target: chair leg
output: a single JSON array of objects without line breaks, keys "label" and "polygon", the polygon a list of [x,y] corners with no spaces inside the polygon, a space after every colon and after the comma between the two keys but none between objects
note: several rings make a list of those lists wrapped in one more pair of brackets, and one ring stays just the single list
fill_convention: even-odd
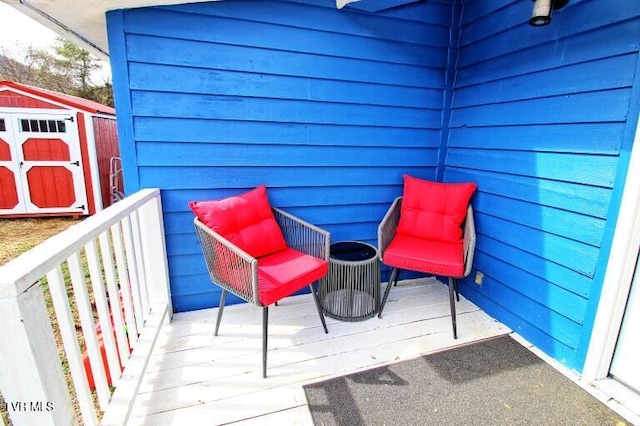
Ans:
[{"label": "chair leg", "polygon": [[455,286],[456,300],[458,302],[460,301],[459,286],[459,281],[458,279],[454,279]]},{"label": "chair leg", "polygon": [[268,308],[266,305],[263,309],[263,321],[262,344],[262,360],[263,374],[263,378],[267,378],[267,341],[268,319]]},{"label": "chair leg", "polygon": [[454,292],[455,292],[454,285],[454,279],[450,277],[449,280],[449,294],[451,313],[452,320],[453,334],[454,339],[457,339],[457,329],[456,312]]},{"label": "chair leg", "polygon": [[223,312],[226,299],[226,295],[227,293],[226,289],[222,289],[222,290],[219,307],[214,334],[214,337],[218,335],[219,328]]},{"label": "chair leg", "polygon": [[322,323],[325,333],[326,334],[328,334],[328,331],[322,307],[321,306],[318,294],[315,289],[313,283],[309,285],[310,290],[313,295],[315,304]]},{"label": "chair leg", "polygon": [[381,318],[382,316],[382,312],[386,303],[391,287],[396,285],[398,280],[399,274],[400,269],[394,267],[391,273],[387,286],[386,286],[384,295],[378,311],[378,317]]}]

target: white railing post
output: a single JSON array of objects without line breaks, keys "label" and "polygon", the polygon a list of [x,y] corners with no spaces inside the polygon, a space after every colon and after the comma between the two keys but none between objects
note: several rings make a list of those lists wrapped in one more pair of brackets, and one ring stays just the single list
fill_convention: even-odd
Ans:
[{"label": "white railing post", "polygon": [[148,295],[151,305],[162,303],[166,303],[169,307],[169,312],[172,312],[172,307],[168,268],[166,254],[164,225],[162,217],[162,205],[159,193],[156,198],[139,209],[140,231],[143,248],[143,254],[142,259],[144,263],[144,269],[148,286]]},{"label": "white railing post", "polygon": [[[140,191],[57,235],[0,267],[0,390],[7,403],[6,407],[13,424],[73,424],[79,421],[88,426],[100,423],[118,425],[125,424],[133,406],[141,381],[162,326],[169,320],[172,312],[159,189],[148,189]],[[39,282],[46,275],[49,291],[76,397],[82,418],[76,419],[51,324],[52,320]],[[89,297],[91,289],[94,297],[102,341],[98,337],[94,308]],[[91,386],[96,388],[99,408],[94,407]],[[87,354],[92,374],[90,379],[83,357]],[[115,390],[108,387],[107,374],[111,377]],[[79,337],[76,328],[79,319],[83,335]],[[87,269],[92,285],[86,280]],[[86,344],[82,354],[81,340]],[[67,294],[70,285],[74,294]],[[71,303],[78,309],[72,312]]]},{"label": "white railing post", "polygon": [[105,409],[110,399],[110,394],[106,374],[102,367],[103,363],[101,352],[95,329],[95,325],[86,281],[84,277],[80,253],[76,252],[69,257],[68,263],[75,300],[78,308],[78,315],[85,342],[87,354],[88,354],[93,377],[95,382],[99,404],[102,409]]},{"label": "white railing post", "polygon": [[141,279],[140,273],[136,259],[137,255],[134,244],[132,219],[133,213],[122,220],[122,234],[123,238],[126,263],[128,268],[129,280],[131,290],[131,294],[135,316],[136,327],[140,330],[143,326],[144,320],[149,313],[143,311],[141,297],[140,286],[144,284]]},{"label": "white railing post", "polygon": [[143,255],[145,248],[142,240],[140,228],[140,216],[137,211],[131,214],[131,234],[135,256],[136,266],[138,273],[138,281],[139,299],[143,314],[142,319],[146,320],[150,312],[148,288],[149,284],[147,281],[148,276],[145,272],[145,263],[143,259]]},{"label": "white railing post", "polygon": [[131,286],[126,284],[130,282],[127,274],[126,259],[124,248],[124,242],[120,224],[115,224],[111,229],[113,240],[118,276],[118,280],[121,285],[120,290],[122,294],[122,300],[124,309],[124,316],[128,331],[129,346],[133,349],[138,334],[138,330],[135,318],[131,290]]},{"label": "white railing post", "polygon": [[60,335],[62,341],[65,348],[70,373],[73,381],[79,407],[83,417],[83,424],[92,426],[97,424],[97,415],[93,403],[86,373],[82,360],[82,356],[76,333],[74,318],[71,309],[61,265],[59,265],[47,273],[49,289],[58,322]]},{"label": "white railing post", "polygon": [[62,369],[41,286],[37,283],[26,290],[12,296],[0,297],[0,322],[2,329],[0,336],[0,388],[4,396],[9,417],[14,425],[74,424],[74,414]]}]

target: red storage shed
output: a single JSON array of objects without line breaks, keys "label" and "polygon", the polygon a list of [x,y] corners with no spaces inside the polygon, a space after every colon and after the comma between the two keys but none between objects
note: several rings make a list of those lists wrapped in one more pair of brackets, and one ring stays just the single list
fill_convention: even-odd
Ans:
[{"label": "red storage shed", "polygon": [[90,215],[110,205],[112,201],[111,158],[119,157],[115,112],[113,108],[81,98],[8,81],[0,81],[0,216],[5,216]]}]

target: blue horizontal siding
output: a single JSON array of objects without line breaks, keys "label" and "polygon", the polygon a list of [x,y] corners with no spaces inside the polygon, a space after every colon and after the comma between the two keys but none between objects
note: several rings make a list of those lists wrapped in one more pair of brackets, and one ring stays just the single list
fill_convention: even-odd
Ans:
[{"label": "blue horizontal siding", "polygon": [[[296,167],[356,167],[360,166],[375,167],[419,167],[437,162],[437,149],[421,148],[406,148],[401,152],[393,147],[316,146],[304,145],[224,144],[213,145],[198,143],[140,142],[138,146],[139,166],[170,166],[178,162],[188,163],[192,166],[218,167],[233,166],[260,166],[266,163],[273,167],[288,167],[292,162],[291,158],[296,158]],[[162,150],[164,155],[158,159],[157,151]]]},{"label": "blue horizontal siding", "polygon": [[[429,45],[430,41],[427,35],[435,31],[443,31],[447,33],[451,23],[451,4],[447,1],[431,1],[430,5],[419,8],[411,7],[389,11],[380,14],[358,13],[346,13],[336,10],[335,4],[324,0],[303,0],[296,3],[290,2],[271,2],[268,7],[247,7],[247,1],[229,1],[213,10],[205,5],[195,4],[166,7],[166,9],[197,13],[267,23],[312,29],[327,32],[340,33],[378,39]],[[402,31],[398,31],[398,25],[389,25],[389,18],[394,18],[394,22],[402,25]],[[313,15],[313,19],[308,18],[309,13]]]},{"label": "blue horizontal siding", "polygon": [[271,167],[267,166],[245,167],[171,167],[147,167],[139,167],[141,186],[146,187],[157,185],[164,189],[200,188],[223,187],[250,188],[262,182],[269,187],[282,187],[301,186],[310,187],[308,193],[311,198],[317,187],[352,185],[382,185],[394,182],[402,182],[402,173],[408,173],[414,176],[433,179],[435,175],[435,170],[430,171],[428,167],[418,167],[376,168],[375,175],[368,166],[356,167]]},{"label": "blue horizontal siding", "polygon": [[259,121],[293,123],[305,123],[415,128],[421,129],[428,128],[425,122],[432,123],[440,120],[441,111],[434,109],[402,108],[367,105],[354,105],[338,103],[326,103],[306,101],[239,97],[233,96],[184,94],[161,92],[145,92],[133,91],[132,96],[132,109],[137,116],[210,119],[220,120]]},{"label": "blue horizontal siding", "polygon": [[[360,240],[371,243],[376,241],[376,232],[379,220],[372,222],[363,222],[347,223],[343,221],[339,223],[329,224],[318,224],[331,233],[332,241],[355,240]],[[167,249],[170,254],[169,263],[172,263],[172,256],[195,255],[201,259],[203,257],[194,232],[186,233],[167,233],[166,237]],[[193,283],[198,287],[204,287],[199,283]],[[173,270],[170,270],[170,275],[175,276]]]},{"label": "blue horizontal siding", "polygon": [[[534,49],[522,49],[511,52],[507,55],[493,58],[488,61],[477,63],[472,66],[461,66],[457,69],[458,87],[465,87],[470,85],[538,71],[560,68],[566,65],[612,57],[637,52],[639,43],[637,36],[637,22],[630,20],[614,25],[600,27],[576,37],[563,39],[561,44],[556,41],[545,32],[545,36],[541,39],[540,32],[532,29],[533,33],[527,36],[528,39],[540,40],[541,44]],[[501,20],[495,18],[494,23]]]},{"label": "blue horizontal siding", "polygon": [[[303,186],[297,187],[272,187],[268,190],[271,203],[285,209],[296,207],[359,205],[380,204],[388,203],[402,193],[402,183],[398,182],[393,185],[339,186],[317,187],[313,197],[309,197],[310,187]],[[209,188],[201,189],[186,189],[161,192],[164,211],[169,213],[178,212],[183,212],[189,201],[224,198],[236,194],[241,190],[235,188]]]},{"label": "blue horizontal siding", "polygon": [[512,218],[512,211],[520,211],[519,223],[526,226],[551,234],[594,246],[599,247],[602,239],[605,220],[589,216],[582,213],[571,212],[560,208],[548,207],[538,203],[531,203],[495,195],[480,191],[475,198],[475,210],[495,217],[507,219]]},{"label": "blue horizontal siding", "polygon": [[612,156],[599,156],[567,153],[514,151],[500,150],[479,150],[457,149],[451,148],[447,154],[447,165],[453,168],[462,168],[471,169],[547,179],[612,188],[617,158]]},{"label": "blue horizontal siding", "polygon": [[559,152],[593,154],[607,155],[612,154],[619,154],[625,128],[625,123],[563,123],[559,124],[538,124],[534,126],[519,126],[515,125],[495,127],[462,127],[451,129],[449,133],[449,147],[454,148],[495,149],[542,152]]},{"label": "blue horizontal siding", "polygon": [[[174,307],[180,311],[217,305],[220,291],[210,283],[193,227],[188,201],[221,198],[267,183],[272,203],[330,231],[333,241],[352,239],[376,243],[376,227],[392,200],[402,193],[402,174],[454,182],[474,181],[479,185],[474,200],[478,238],[474,271],[484,272],[484,282],[477,286],[472,275],[461,281],[462,292],[487,312],[572,369],[581,370],[601,287],[638,111],[638,52],[640,48],[640,2],[574,1],[555,13],[551,25],[540,29],[528,26],[532,3],[519,0],[402,2],[397,7],[385,8],[396,0],[384,0],[337,10],[332,0],[278,1],[230,0],[109,12],[110,48],[128,193],[143,187],[161,187]],[[375,14],[357,7],[382,8]]]},{"label": "blue horizontal siding", "polygon": [[[510,220],[502,219],[478,213],[475,218],[482,236],[489,236],[549,261],[557,263],[588,277],[593,277],[598,259],[599,252],[597,248],[556,235],[540,231],[522,224],[512,213]],[[518,264],[518,259],[504,259],[511,261],[514,265]],[[528,212],[522,212],[523,217]]]},{"label": "blue horizontal siding", "polygon": [[593,312],[598,300],[608,253],[618,203],[626,165],[621,159],[630,145],[629,130],[637,117],[629,116],[634,100],[634,88],[638,83],[637,71],[640,36],[640,3],[614,5],[593,0],[571,2],[560,11],[554,12],[551,25],[537,29],[527,24],[532,4],[514,0],[502,0],[489,4],[464,0],[445,164],[445,179],[458,181],[469,180],[477,182],[479,189],[475,199],[478,244],[474,268],[484,273],[484,282],[479,286],[469,279],[463,281],[463,292],[486,311],[571,368],[580,370],[593,324]]},{"label": "blue horizontal siding", "polygon": [[[519,295],[518,297],[525,298],[542,307],[535,309],[541,311],[546,309],[557,315],[563,316],[574,323],[583,324],[587,304],[587,299],[560,287],[549,286],[546,280],[500,260],[490,254],[479,252],[477,258],[473,260],[475,265],[480,270],[493,270],[497,269],[501,271],[500,280],[500,285]],[[551,336],[554,332],[548,325],[537,323],[538,328],[544,328]],[[574,348],[577,344],[577,336],[572,336],[570,343]],[[513,285],[516,283],[526,283],[526,285]],[[487,286],[492,287],[491,282]]]},{"label": "blue horizontal siding", "polygon": [[[412,36],[410,41],[395,41],[389,38],[383,39],[323,30],[311,29],[305,26],[275,25],[270,22],[260,22],[240,16],[227,18],[216,15],[215,31],[210,30],[211,15],[202,15],[192,12],[182,13],[176,10],[145,9],[128,13],[125,28],[140,34],[165,38],[186,39],[245,47],[252,47],[268,51],[279,51],[308,53],[317,56],[378,61],[382,59],[401,64],[415,65],[421,67],[431,67],[435,58],[438,64],[446,58],[448,43],[448,28],[444,27],[425,26],[415,29],[411,27],[403,28],[403,34]],[[397,50],[402,51],[401,55],[393,54]]]},{"label": "blue horizontal siding", "polygon": [[209,120],[189,118],[136,117],[134,125],[138,140],[163,142],[180,141],[215,143],[303,144],[324,145],[373,146],[420,147],[439,147],[440,127],[435,123],[424,123],[433,127],[424,129],[351,125],[340,125],[309,123],[290,123],[270,122]]},{"label": "blue horizontal siding", "polygon": [[[483,5],[482,2],[464,2],[464,12],[461,18],[462,35],[459,45],[459,49],[487,38],[487,34],[497,33],[507,31],[513,27],[521,24],[526,21],[527,16],[530,11],[530,5],[519,3],[515,3],[510,0],[494,0]],[[498,20],[491,19],[491,15],[500,13],[502,19]],[[486,21],[489,21],[491,26],[490,32],[488,30]]]},{"label": "blue horizontal siding", "polygon": [[[374,204],[369,204],[351,205],[326,205],[310,207],[299,207],[283,209],[289,213],[302,218],[312,223],[318,224],[326,227],[331,225],[344,223],[346,218],[350,224],[367,223],[379,223],[389,207],[388,203]],[[181,211],[173,213],[170,212],[165,214],[167,225],[166,232],[170,234],[189,233],[193,231],[193,221],[194,217],[191,212]]]},{"label": "blue horizontal siding", "polygon": [[[509,304],[522,303],[529,307],[537,305],[531,303],[525,298],[509,298],[511,294],[518,295],[507,290],[497,297],[495,292],[485,292],[484,287],[479,291],[477,286],[468,284],[469,279],[461,282],[461,290],[465,295],[481,306],[484,312],[506,324],[514,331],[526,337],[528,341],[563,364],[569,365],[574,362],[575,358],[576,347],[568,345],[565,341],[560,340],[556,337],[557,333],[554,328],[546,327],[551,333],[538,326],[538,321],[543,320],[548,324],[551,320],[547,318],[537,318],[528,310],[505,310],[503,303],[498,301],[502,298],[507,299]],[[580,333],[580,329],[576,327],[570,328],[562,333]],[[564,325],[571,325],[565,321],[563,321]],[[544,308],[539,311],[544,312]]]},{"label": "blue horizontal siding", "polygon": [[510,312],[514,315],[530,324],[534,328],[547,335],[547,339],[551,338],[573,350],[579,345],[581,326],[565,316],[554,311],[516,290],[503,284],[492,277],[485,277],[481,290],[482,294],[486,297],[495,301],[506,300],[511,304],[517,305],[518,309]]},{"label": "blue horizontal siding", "polygon": [[[606,188],[582,185],[578,183],[564,182],[553,180],[541,180],[534,176],[517,176],[512,174],[484,172],[475,170],[456,169],[450,168],[447,173],[450,178],[455,178],[456,181],[476,181],[479,186],[479,191],[506,197],[510,199],[524,201],[580,213],[599,218],[606,218],[607,212],[611,199],[611,191]],[[569,198],[572,203],[566,203]]]},{"label": "blue horizontal siding", "polygon": [[[220,290],[210,283],[194,231],[188,201],[222,198],[266,183],[272,203],[332,232],[332,241],[352,239],[375,243],[377,226],[393,199],[402,193],[402,174],[407,173],[434,180],[441,153],[442,119],[452,6],[444,2],[420,2],[377,14],[353,10],[336,10],[332,0],[303,2],[228,1],[127,10],[109,13],[110,30],[117,27],[119,43],[112,52],[126,78],[116,92],[116,103],[125,103],[132,112],[125,126],[131,131],[133,151],[125,161],[136,163],[137,187],[159,187],[162,191],[173,302],[178,311],[217,305]],[[129,184],[128,193],[138,189]]]},{"label": "blue horizontal siding", "polygon": [[435,88],[420,88],[383,84],[372,84],[359,82],[312,79],[304,77],[262,74],[243,72],[184,67],[178,75],[172,66],[151,64],[131,63],[130,74],[133,82],[132,89],[143,91],[164,91],[195,94],[214,93],[218,95],[239,96],[243,97],[300,100],[337,103],[438,109],[442,108],[442,90]]},{"label": "blue horizontal siding", "polygon": [[[435,67],[430,68],[409,64],[389,63],[386,56],[379,61],[327,56],[318,56],[311,53],[292,52],[277,50],[267,51],[263,48],[227,45],[189,40],[167,39],[143,35],[129,35],[126,40],[129,51],[129,60],[133,62],[147,62],[168,65],[220,69],[249,72],[257,70],[264,74],[296,76],[344,81],[357,81],[375,84],[385,84],[423,88],[443,88],[444,83],[442,70]],[[181,51],[181,55],[173,54]]]},{"label": "blue horizontal siding", "polygon": [[545,280],[553,285],[564,289],[576,294],[586,300],[590,298],[590,292],[592,288],[592,279],[555,262],[550,262],[546,259],[521,249],[519,246],[510,245],[487,236],[483,235],[477,242],[476,251],[477,254],[483,253],[488,256],[498,259],[518,259],[519,263],[515,266],[537,277]]},{"label": "blue horizontal siding", "polygon": [[[582,123],[621,122],[626,120],[630,97],[630,92],[627,88],[607,91],[572,94],[539,98],[527,98],[524,94],[522,100],[502,103],[488,103],[475,107],[469,107],[456,109],[451,121],[452,127],[519,125],[530,125],[568,123]],[[529,114],[523,114],[523,110],[527,110]]]},{"label": "blue horizontal siding", "polygon": [[[521,74],[470,86],[463,87],[456,90],[453,107],[458,108],[478,105],[478,101],[488,104],[497,103],[504,103],[521,100],[524,94],[531,98],[545,98],[582,93],[597,92],[630,87],[634,79],[634,68],[637,58],[634,54],[627,54],[622,56],[602,59],[545,70],[531,70],[526,74]],[[585,76],[580,79],[576,76]]]},{"label": "blue horizontal siding", "polygon": [[[173,263],[173,256],[196,255],[201,256],[201,252],[195,232],[190,232],[188,233],[180,233],[166,234],[166,239],[167,249],[169,256],[169,263]],[[179,287],[174,288],[171,289],[176,291],[178,295],[183,290]],[[175,276],[174,271],[170,269],[170,275]],[[202,287],[200,284],[198,287]]]},{"label": "blue horizontal siding", "polygon": [[[573,4],[554,13],[554,19],[563,23],[542,29],[530,26],[527,22],[531,12],[531,5],[526,2],[516,1],[512,2],[522,18],[514,22],[511,14],[512,8],[503,8],[495,13],[481,18],[475,22],[481,23],[485,37],[465,46],[466,40],[464,30],[461,36],[461,45],[458,66],[465,67],[478,63],[488,61],[501,56],[509,56],[514,52],[529,50],[545,42],[553,41],[554,45],[562,47],[565,39],[579,38],[584,34],[618,23],[623,23],[640,14],[640,2],[627,2],[616,7],[612,7],[606,2],[595,0],[584,0]],[[638,41],[627,37],[633,35],[637,35],[637,31],[629,33],[621,33],[619,28],[615,38],[624,44],[631,42],[637,45]],[[500,31],[500,23],[505,21],[513,23],[508,29]],[[611,42],[611,40],[601,40],[602,44]],[[589,49],[595,46],[584,46]],[[544,31],[544,37],[540,36]]]}]

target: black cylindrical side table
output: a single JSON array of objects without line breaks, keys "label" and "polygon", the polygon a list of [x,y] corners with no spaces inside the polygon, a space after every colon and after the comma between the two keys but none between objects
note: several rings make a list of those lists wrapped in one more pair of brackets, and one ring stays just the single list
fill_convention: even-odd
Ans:
[{"label": "black cylindrical side table", "polygon": [[328,274],[321,280],[319,288],[320,301],[325,315],[343,321],[358,321],[373,317],[378,313],[380,298],[380,273],[377,249],[373,246],[364,242],[352,241],[345,241],[331,244]]}]

